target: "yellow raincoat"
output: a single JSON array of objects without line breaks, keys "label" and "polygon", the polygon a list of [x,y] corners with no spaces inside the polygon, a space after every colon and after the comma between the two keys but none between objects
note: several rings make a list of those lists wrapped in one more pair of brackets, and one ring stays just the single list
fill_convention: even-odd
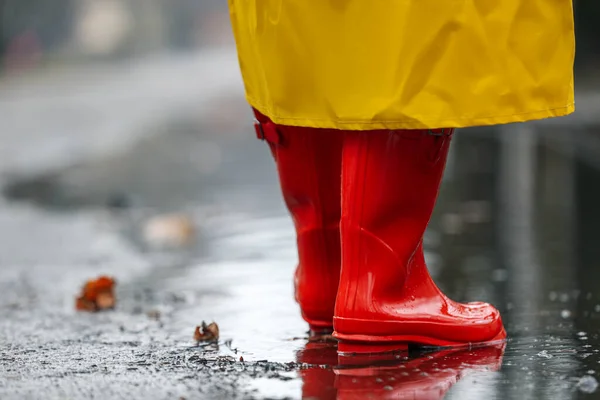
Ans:
[{"label": "yellow raincoat", "polygon": [[574,51],[574,32],[572,0],[228,0],[247,99],[251,105],[277,123],[286,125],[354,130],[443,128],[510,123],[565,115],[574,111],[573,67]]}]

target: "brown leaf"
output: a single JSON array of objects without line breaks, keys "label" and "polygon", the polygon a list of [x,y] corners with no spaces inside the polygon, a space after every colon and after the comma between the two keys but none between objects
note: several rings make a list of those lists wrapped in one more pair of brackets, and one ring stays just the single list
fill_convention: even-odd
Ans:
[{"label": "brown leaf", "polygon": [[196,327],[194,334],[194,339],[196,342],[217,341],[219,338],[219,329],[218,325],[214,322],[207,325],[203,320],[202,325]]},{"label": "brown leaf", "polygon": [[88,281],[83,287],[81,295],[76,300],[76,310],[81,311],[94,312],[103,310],[112,309],[115,307],[116,301],[114,293],[115,279],[106,276],[102,276],[97,279]]}]

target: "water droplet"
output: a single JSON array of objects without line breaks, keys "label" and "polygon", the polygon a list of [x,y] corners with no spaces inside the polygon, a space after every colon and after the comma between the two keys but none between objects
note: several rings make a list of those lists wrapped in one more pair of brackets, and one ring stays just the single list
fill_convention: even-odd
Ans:
[{"label": "water droplet", "polygon": [[586,336],[586,332],[581,331],[577,333],[577,336]]},{"label": "water droplet", "polygon": [[569,299],[569,295],[566,293],[561,293],[559,297],[559,300],[564,303],[568,301]]},{"label": "water droplet", "polygon": [[594,311],[596,312],[600,312],[600,304],[598,304],[594,307]]},{"label": "water droplet", "polygon": [[549,297],[550,301],[554,301],[556,300],[558,296],[556,292],[553,291],[549,293]]},{"label": "water droplet", "polygon": [[393,387],[388,385],[385,385],[383,389],[387,391],[392,391],[393,389]]},{"label": "water droplet", "polygon": [[586,295],[586,299],[589,300],[592,298],[592,293],[590,292],[589,291]]},{"label": "water droplet", "polygon": [[547,350],[544,350],[540,352],[536,355],[539,357],[548,359],[553,358],[553,355],[549,354]]},{"label": "water droplet", "polygon": [[598,386],[598,381],[593,377],[589,375],[586,375],[579,379],[579,380],[576,386],[581,392],[586,393],[593,393],[597,390]]},{"label": "water droplet", "polygon": [[565,319],[570,318],[572,314],[570,310],[562,310],[561,313],[561,317]]}]

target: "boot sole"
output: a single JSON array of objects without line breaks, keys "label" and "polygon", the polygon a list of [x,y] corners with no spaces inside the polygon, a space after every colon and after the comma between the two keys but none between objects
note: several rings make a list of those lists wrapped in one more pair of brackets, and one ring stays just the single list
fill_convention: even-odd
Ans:
[{"label": "boot sole", "polygon": [[504,327],[493,339],[479,342],[460,342],[450,341],[422,335],[402,335],[380,336],[349,334],[344,334],[334,331],[333,335],[338,341],[338,353],[341,355],[364,354],[371,354],[397,352],[405,352],[412,348],[431,349],[439,349],[446,348],[461,349],[481,347],[499,344],[506,341],[506,333]]}]

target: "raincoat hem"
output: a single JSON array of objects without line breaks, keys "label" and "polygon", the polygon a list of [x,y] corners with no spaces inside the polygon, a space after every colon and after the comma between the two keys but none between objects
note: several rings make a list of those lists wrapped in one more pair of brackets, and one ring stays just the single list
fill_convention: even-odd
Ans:
[{"label": "raincoat hem", "polygon": [[331,119],[303,118],[290,117],[277,115],[271,110],[256,102],[252,98],[246,97],[249,104],[263,114],[267,116],[275,123],[281,125],[316,128],[347,130],[417,129],[459,128],[505,124],[523,122],[569,115],[575,111],[575,103],[570,103],[565,106],[515,114],[495,116],[436,119],[424,117],[420,117],[409,120],[382,120],[370,121]]}]

